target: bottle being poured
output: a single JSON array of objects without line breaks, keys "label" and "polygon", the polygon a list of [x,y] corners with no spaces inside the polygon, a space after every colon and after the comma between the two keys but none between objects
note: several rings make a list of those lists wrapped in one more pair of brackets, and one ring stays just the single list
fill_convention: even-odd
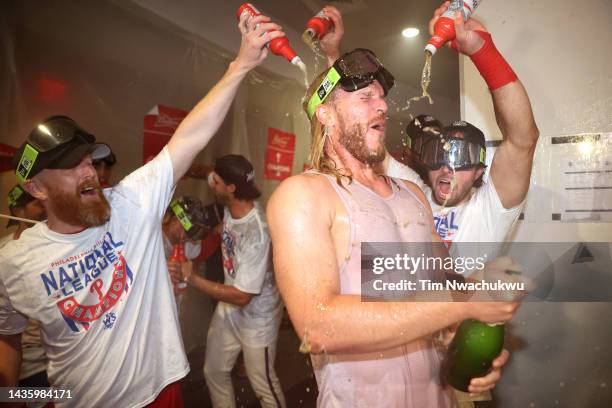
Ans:
[{"label": "bottle being poured", "polygon": [[466,22],[471,16],[481,0],[452,0],[448,8],[435,23],[432,36],[425,47],[425,62],[421,78],[422,95],[409,99],[404,110],[409,109],[411,102],[427,98],[430,104],[434,103],[428,91],[431,81],[431,75],[432,57],[437,51],[441,47],[448,42],[455,39],[455,34],[454,17],[456,11],[462,11]]},{"label": "bottle being poured", "polygon": [[[286,36],[285,36],[271,40],[266,46],[273,54],[284,57],[287,60],[294,65],[298,66],[301,70],[305,72],[306,66],[291,46]],[[261,15],[260,11],[250,3],[244,3],[237,9],[237,19],[240,20],[243,13],[247,13],[251,17]]]},{"label": "bottle being poured", "polygon": [[323,55],[320,49],[319,44],[320,40],[333,28],[333,21],[327,16],[323,10],[321,10],[307,22],[306,27],[302,35],[303,40],[316,55]]}]

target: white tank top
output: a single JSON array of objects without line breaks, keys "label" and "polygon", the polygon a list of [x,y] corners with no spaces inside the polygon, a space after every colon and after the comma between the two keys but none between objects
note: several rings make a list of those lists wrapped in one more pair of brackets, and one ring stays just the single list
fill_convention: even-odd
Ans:
[{"label": "white tank top", "polygon": [[[422,339],[403,346],[379,352],[352,354],[320,354],[311,356],[319,390],[317,407],[373,407],[422,408],[431,407],[442,408],[456,406],[451,389],[441,387],[439,377],[441,356],[429,339]],[[389,197],[382,197],[355,180],[351,184],[343,183],[345,188],[339,187],[334,176],[325,175],[341,199],[349,216],[350,240],[346,258],[340,267],[341,294],[361,294],[361,242],[430,242],[433,228],[432,220],[421,201],[398,179],[388,178],[393,192]]]}]

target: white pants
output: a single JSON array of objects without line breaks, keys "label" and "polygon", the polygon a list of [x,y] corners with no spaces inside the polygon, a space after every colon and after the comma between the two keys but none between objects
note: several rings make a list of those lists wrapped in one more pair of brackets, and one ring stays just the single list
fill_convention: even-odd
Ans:
[{"label": "white pants", "polygon": [[240,352],[242,349],[248,379],[262,407],[278,407],[285,408],[286,404],[279,380],[275,372],[274,365],[276,350],[276,340],[266,347],[251,347],[241,342],[230,327],[224,327],[223,323],[216,313],[208,331],[204,369],[204,374],[214,408],[235,408],[235,397],[231,377],[231,371]]}]

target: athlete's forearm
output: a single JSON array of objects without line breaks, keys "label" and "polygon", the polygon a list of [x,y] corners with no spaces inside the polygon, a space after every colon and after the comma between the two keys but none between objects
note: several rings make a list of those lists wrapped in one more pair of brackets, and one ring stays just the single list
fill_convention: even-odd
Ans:
[{"label": "athlete's forearm", "polygon": [[252,295],[243,292],[233,286],[223,284],[215,282],[194,274],[191,274],[187,281],[189,285],[205,293],[216,300],[236,305],[236,306],[243,307],[249,303]]},{"label": "athlete's forearm", "polygon": [[438,331],[466,318],[467,316],[464,304],[448,302],[418,302],[414,301],[398,302],[363,302],[360,296],[352,295],[336,295],[327,302],[321,301],[308,318],[304,319],[307,323],[302,326],[295,325],[299,335],[312,353],[356,353],[381,351],[400,346],[432,335]]}]

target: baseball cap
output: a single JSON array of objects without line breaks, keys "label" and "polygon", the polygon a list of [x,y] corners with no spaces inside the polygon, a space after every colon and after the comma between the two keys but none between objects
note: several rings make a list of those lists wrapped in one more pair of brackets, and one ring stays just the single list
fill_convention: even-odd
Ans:
[{"label": "baseball cap", "polygon": [[[12,209],[17,208],[23,207],[36,199],[28,193],[19,185],[15,185],[9,192],[7,196],[7,201],[8,207],[12,215]],[[7,228],[13,225],[17,225],[18,221],[11,219],[10,218],[7,224]]]},{"label": "baseball cap", "polygon": [[112,167],[116,162],[116,157],[112,151],[109,145],[109,154],[106,156],[98,158],[94,160],[94,164],[97,162],[103,162],[105,163],[107,167]]},{"label": "baseball cap", "polygon": [[31,131],[26,140],[19,148],[12,158],[12,162],[17,179],[21,183],[46,169],[68,169],[77,166],[86,155],[90,154],[94,160],[108,156],[110,152],[108,145],[101,143],[95,143],[95,136],[84,130],[73,120],[66,116],[57,115],[48,118],[39,124]]},{"label": "baseball cap", "polygon": [[408,124],[406,128],[406,136],[404,140],[404,145],[410,149],[417,157],[420,161],[420,156],[422,152],[422,148],[423,144],[428,137],[436,136],[436,132],[440,132],[443,126],[441,122],[432,116],[430,115],[421,114],[412,119]]},{"label": "baseball cap", "polygon": [[215,161],[214,172],[221,177],[226,184],[232,184],[236,185],[236,198],[254,199],[262,195],[254,183],[255,172],[252,165],[244,156],[240,155],[230,154],[219,158]]}]

